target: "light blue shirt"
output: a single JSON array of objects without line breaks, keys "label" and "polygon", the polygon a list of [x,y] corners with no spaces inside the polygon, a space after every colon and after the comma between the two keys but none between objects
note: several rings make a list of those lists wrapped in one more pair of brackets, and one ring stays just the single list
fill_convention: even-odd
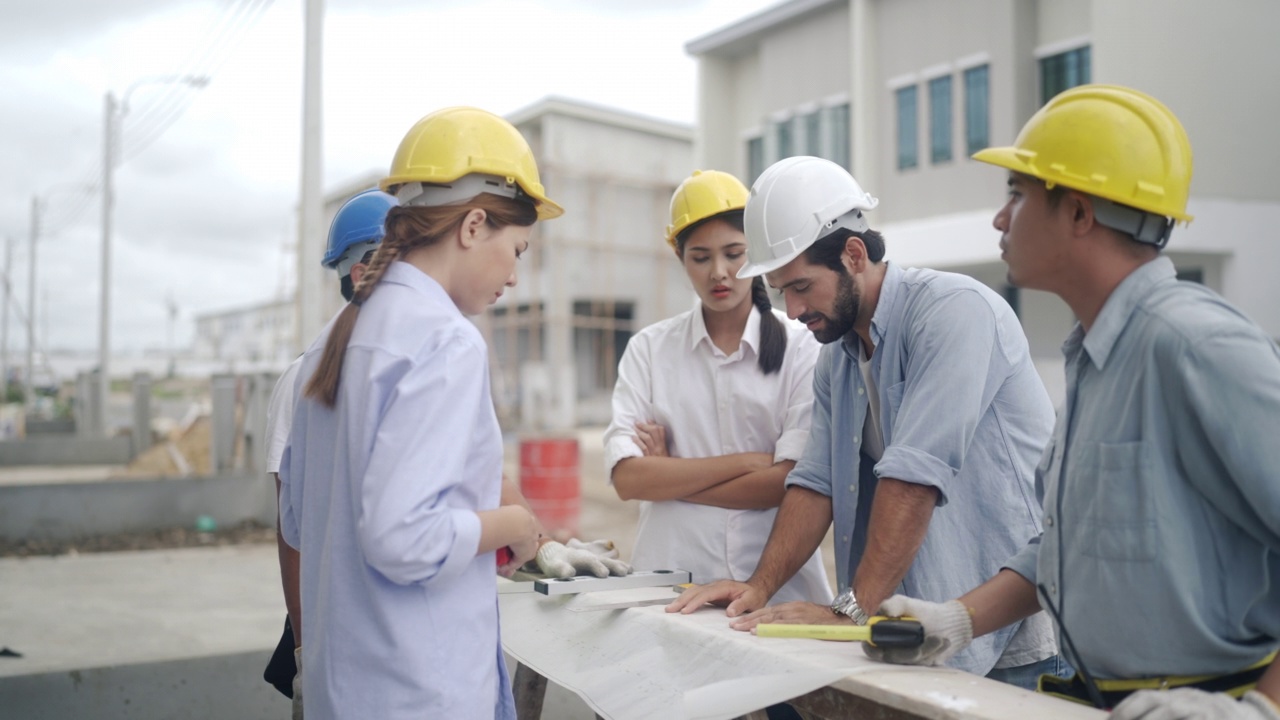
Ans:
[{"label": "light blue shirt", "polygon": [[301,551],[302,662],[308,720],[332,718],[515,717],[514,704],[500,648],[494,553],[478,555],[480,524],[476,511],[498,507],[504,450],[490,395],[486,347],[478,330],[462,315],[438,283],[409,264],[395,262],[360,311],[343,365],[336,407],[332,411],[303,393],[318,364],[329,329],[307,350],[299,376],[294,422],[281,467],[281,530],[287,542]]},{"label": "light blue shirt", "polygon": [[1101,678],[1222,674],[1251,665],[1280,646],[1280,364],[1280,352],[1264,333],[1228,303],[1201,285],[1176,281],[1173,263],[1162,256],[1134,271],[1112,292],[1087,335],[1078,325],[1065,344],[1067,397],[1037,474],[1037,491],[1044,493],[1044,537],[1028,546],[1008,566],[1047,589],[1088,671]]},{"label": "light blue shirt", "polygon": [[[1034,468],[1053,426],[1053,407],[1031,361],[1021,323],[1005,301],[987,287],[967,276],[888,265],[870,328],[875,347],[870,370],[878,390],[885,451],[875,466],[860,450],[868,403],[858,361],[860,340],[854,335],[824,347],[815,370],[813,423],[806,452],[786,481],[832,497],[836,566],[840,589],[847,588],[866,548],[867,526],[878,477],[885,477],[938,488],[939,500],[923,543],[897,592],[937,603],[956,598],[990,578],[1039,531],[1040,506],[1033,489]],[[1056,651],[1049,619],[1042,612],[1019,624],[978,639],[947,664],[980,675],[994,668],[1023,665],[1052,656]]]}]

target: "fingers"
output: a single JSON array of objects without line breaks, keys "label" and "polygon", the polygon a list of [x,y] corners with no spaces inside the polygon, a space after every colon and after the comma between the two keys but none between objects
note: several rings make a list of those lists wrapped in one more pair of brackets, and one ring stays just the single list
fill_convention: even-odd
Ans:
[{"label": "fingers", "polygon": [[662,456],[667,456],[667,440],[665,427],[660,425],[655,425],[654,437],[655,443],[655,454]]},{"label": "fingers", "polygon": [[637,423],[635,427],[637,435],[636,439],[642,450],[645,456],[653,456],[657,454],[656,449],[657,445],[653,425],[648,423]]},{"label": "fingers", "polygon": [[667,612],[680,612],[684,614],[689,614],[710,603],[723,602],[733,599],[734,595],[723,581],[707,585],[689,587],[666,608]]},{"label": "fingers", "polygon": [[629,575],[632,571],[631,566],[627,563],[620,560],[609,558],[601,558],[600,562],[606,566],[610,574],[617,576],[622,576]]},{"label": "fingers", "polygon": [[603,562],[590,553],[585,551],[575,551],[571,561],[573,567],[577,570],[579,574],[585,572],[600,578],[608,577],[610,572]]}]

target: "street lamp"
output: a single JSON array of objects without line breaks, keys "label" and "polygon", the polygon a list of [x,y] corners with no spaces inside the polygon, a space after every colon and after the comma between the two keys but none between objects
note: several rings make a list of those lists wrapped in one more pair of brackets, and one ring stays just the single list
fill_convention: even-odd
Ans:
[{"label": "street lamp", "polygon": [[110,272],[112,215],[114,199],[113,180],[114,170],[119,161],[120,125],[129,108],[128,103],[130,95],[139,87],[145,84],[183,83],[199,90],[208,84],[210,77],[193,75],[166,75],[140,78],[127,87],[118,105],[113,93],[109,91],[105,94],[104,115],[104,151],[102,195],[102,272],[100,316],[99,369],[99,385],[100,401],[97,405],[97,427],[104,435],[110,435],[106,410],[108,402],[110,383],[109,375],[110,343]]}]

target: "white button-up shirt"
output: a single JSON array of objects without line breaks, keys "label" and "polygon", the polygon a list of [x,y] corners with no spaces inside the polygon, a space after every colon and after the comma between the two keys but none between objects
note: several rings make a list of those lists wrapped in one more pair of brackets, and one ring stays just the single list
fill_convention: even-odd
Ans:
[{"label": "white button-up shirt", "polygon": [[[753,308],[738,349],[729,356],[716,347],[707,332],[700,302],[690,311],[647,327],[630,340],[620,363],[613,399],[613,417],[604,439],[607,478],[620,460],[644,455],[635,438],[635,423],[653,422],[666,427],[671,457],[700,458],[747,452],[773,453],[776,462],[800,459],[807,441],[813,400],[812,377],[820,346],[807,329],[774,310],[787,331],[787,346],[782,368],[767,376],[757,367],[761,314]],[[658,502],[642,501],[632,564],[638,569],[680,569],[690,571],[696,583],[728,578],[744,582],[755,570],[775,519],[777,510],[734,510],[676,500]],[[772,603],[800,600],[829,604],[832,596],[818,550],[772,599]]]},{"label": "white button-up shirt", "polygon": [[268,405],[266,420],[266,435],[267,439],[266,458],[266,473],[279,473],[282,456],[287,443],[292,425],[292,420],[295,401],[294,391],[298,373],[304,356],[298,356],[281,375],[274,386]]},{"label": "white button-up shirt", "polygon": [[336,407],[330,410],[302,392],[316,369],[328,335],[328,328],[306,353],[295,388],[298,399],[289,443],[282,460],[281,530],[287,542],[302,552],[303,663],[307,718],[515,718],[514,705],[500,649],[494,553],[477,554],[481,528],[476,512],[498,507],[504,450],[490,395],[486,346],[478,330],[461,314],[440,285],[410,264],[395,262],[362,308],[344,359]]}]

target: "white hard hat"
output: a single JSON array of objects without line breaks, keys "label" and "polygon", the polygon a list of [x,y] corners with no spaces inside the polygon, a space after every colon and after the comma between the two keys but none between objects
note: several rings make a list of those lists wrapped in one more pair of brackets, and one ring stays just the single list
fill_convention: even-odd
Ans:
[{"label": "white hard hat", "polygon": [[861,211],[874,209],[879,201],[863,190],[855,179],[840,165],[818,157],[798,156],[781,160],[767,168],[752,186],[744,212],[744,225],[748,248],[748,262],[737,273],[737,278],[744,279],[768,273],[789,263],[819,239],[842,227],[860,233],[869,228]]}]

